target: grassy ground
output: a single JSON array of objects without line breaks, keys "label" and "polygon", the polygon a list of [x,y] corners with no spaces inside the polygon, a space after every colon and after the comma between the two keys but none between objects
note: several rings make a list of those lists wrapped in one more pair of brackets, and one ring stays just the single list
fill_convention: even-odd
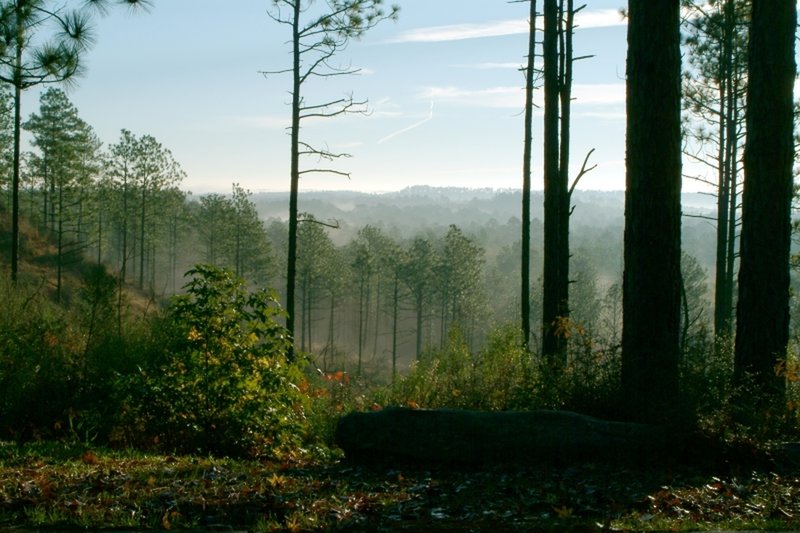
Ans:
[{"label": "grassy ground", "polygon": [[198,457],[147,456],[135,453],[115,453],[58,444],[20,447],[0,444],[0,530],[11,527],[38,529],[184,529],[270,531],[340,530],[345,531],[544,531],[800,529],[800,473],[779,475],[764,471],[732,471],[715,475],[691,469],[623,470],[596,465],[516,470],[435,471],[398,468],[364,468],[332,460],[319,463],[246,462]]}]

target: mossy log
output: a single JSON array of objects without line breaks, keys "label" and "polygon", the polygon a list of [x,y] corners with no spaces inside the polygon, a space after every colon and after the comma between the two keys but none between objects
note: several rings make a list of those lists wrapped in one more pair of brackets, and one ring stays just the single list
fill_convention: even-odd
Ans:
[{"label": "mossy log", "polygon": [[446,409],[416,410],[402,408],[388,408],[381,411],[349,414],[341,418],[336,429],[335,440],[350,460],[372,462],[395,461],[443,465],[516,464],[596,462],[645,463],[660,461],[686,446],[681,435],[666,428],[633,423],[607,421],[571,412],[544,410],[524,412],[492,412]]}]

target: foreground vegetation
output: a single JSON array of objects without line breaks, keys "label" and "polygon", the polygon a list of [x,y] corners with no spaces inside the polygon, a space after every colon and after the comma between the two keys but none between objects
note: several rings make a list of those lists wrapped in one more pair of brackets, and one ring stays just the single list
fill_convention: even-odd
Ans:
[{"label": "foreground vegetation", "polygon": [[159,529],[205,528],[210,530],[243,529],[254,531],[301,531],[327,529],[357,531],[451,531],[496,529],[506,531],[554,530],[646,530],[795,529],[800,526],[800,477],[795,474],[777,474],[762,470],[736,469],[717,474],[700,468],[625,470],[589,464],[507,471],[500,469],[473,471],[422,470],[398,466],[369,469],[335,461],[238,461],[195,456],[148,455],[132,452],[109,452],[80,445],[49,444],[19,447],[7,444],[0,446],[0,527],[87,529],[112,528]]}]

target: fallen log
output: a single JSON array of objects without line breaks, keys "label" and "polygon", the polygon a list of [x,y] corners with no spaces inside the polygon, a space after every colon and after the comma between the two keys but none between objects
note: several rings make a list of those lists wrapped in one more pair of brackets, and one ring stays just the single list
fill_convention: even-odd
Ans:
[{"label": "fallen log", "polygon": [[450,409],[416,410],[401,408],[388,408],[377,412],[351,413],[341,418],[335,431],[335,441],[343,450],[347,459],[362,462],[410,462],[420,464],[455,465],[556,463],[569,464],[580,462],[612,462],[644,464],[660,460],[684,446],[681,435],[666,428],[633,423],[607,421],[567,411],[540,410],[527,412],[488,412]]}]

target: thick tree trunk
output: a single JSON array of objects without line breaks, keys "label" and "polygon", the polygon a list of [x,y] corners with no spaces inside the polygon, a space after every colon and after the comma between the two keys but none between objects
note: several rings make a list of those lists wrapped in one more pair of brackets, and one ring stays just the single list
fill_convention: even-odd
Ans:
[{"label": "thick tree trunk", "polygon": [[613,422],[565,411],[491,412],[456,410],[415,410],[400,408],[391,408],[376,412],[352,413],[340,419],[334,438],[350,460],[383,462],[408,461],[419,464],[444,465],[570,463],[583,461],[610,462],[649,462],[675,452],[681,436],[659,427],[632,423]]},{"label": "thick tree trunk", "polygon": [[681,179],[680,55],[679,0],[630,0],[629,6],[627,80],[627,175],[623,297],[622,386],[629,418],[643,421],[662,421],[674,415],[678,396],[678,368],[680,335]]},{"label": "thick tree trunk", "polygon": [[743,199],[741,247],[735,359],[735,375],[740,380],[751,374],[763,392],[779,399],[784,394],[784,378],[776,372],[776,367],[785,357],[789,334],[789,262],[791,231],[791,203],[793,192],[794,125],[793,92],[796,71],[795,58],[796,0],[753,0],[749,47],[749,85],[746,110],[747,134],[745,149],[745,177]]}]

